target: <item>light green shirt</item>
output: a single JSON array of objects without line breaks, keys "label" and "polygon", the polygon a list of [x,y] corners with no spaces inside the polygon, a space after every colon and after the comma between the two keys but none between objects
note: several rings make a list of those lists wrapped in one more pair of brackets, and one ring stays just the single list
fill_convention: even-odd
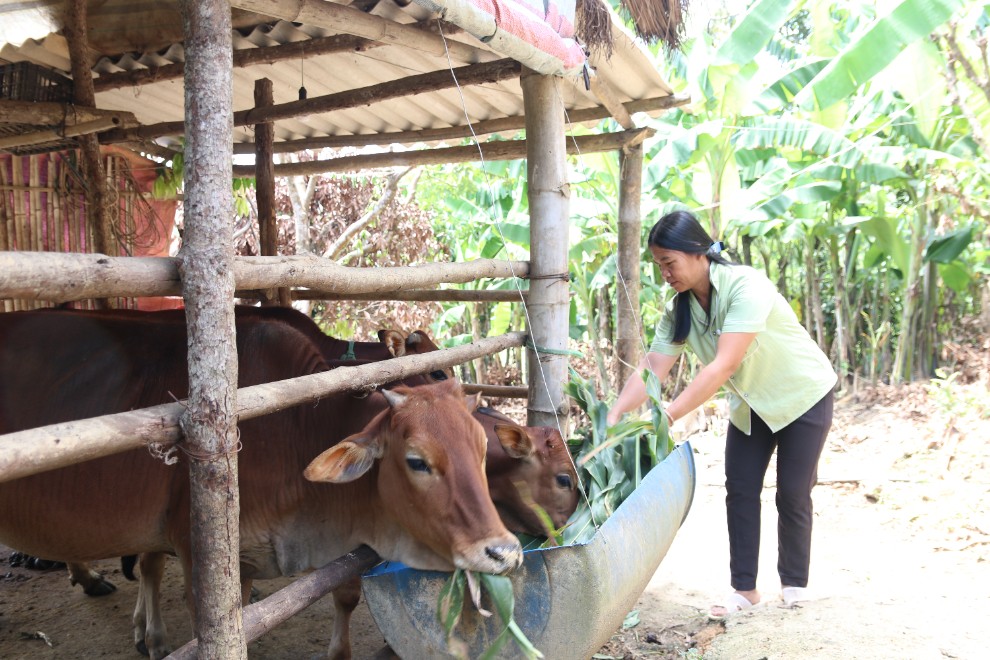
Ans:
[{"label": "light green shirt", "polygon": [[691,295],[691,328],[685,344],[672,344],[676,296],[667,304],[657,325],[650,351],[676,357],[688,346],[705,365],[715,360],[718,337],[725,332],[757,333],[739,367],[724,385],[730,395],[730,421],[745,434],[751,434],[751,409],[775,432],[796,420],[827,394],[838,381],[828,359],[808,334],[787,302],[763,273],[747,266],[718,264],[713,262],[710,267],[711,291],[711,322],[695,297]]}]

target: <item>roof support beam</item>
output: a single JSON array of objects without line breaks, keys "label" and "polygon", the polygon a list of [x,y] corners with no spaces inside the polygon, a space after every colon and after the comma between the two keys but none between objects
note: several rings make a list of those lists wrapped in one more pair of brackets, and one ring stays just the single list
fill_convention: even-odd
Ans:
[{"label": "roof support beam", "polygon": [[[458,139],[479,135],[522,130],[525,124],[525,116],[513,116],[446,128],[414,131],[332,136],[277,142],[274,148],[276,153],[294,153],[308,149],[337,148],[355,146],[414,143]],[[622,105],[628,114],[640,112],[656,112],[687,104],[691,101],[689,96],[677,94],[628,102]],[[595,107],[568,112],[566,119],[571,124],[600,120],[614,115],[605,107]],[[254,154],[253,142],[234,144],[234,154]]]},{"label": "roof support beam", "polygon": [[384,18],[365,13],[357,9],[325,0],[231,0],[231,6],[263,15],[346,33],[385,43],[411,48],[437,56],[446,58],[448,54],[456,61],[481,62],[493,57],[492,53],[481,48],[480,42],[477,48],[430,33],[413,26],[396,23]]},{"label": "roof support beam", "polygon": [[[491,161],[523,159],[527,157],[527,142],[523,140],[482,143],[478,145],[360,155],[296,163],[277,164],[274,168],[275,176],[288,176],[311,175],[330,172],[347,172],[370,169],[402,166],[406,167],[476,161],[482,159]],[[568,137],[566,141],[567,153],[573,155],[617,150],[629,145],[638,144],[654,133],[653,129],[641,128],[636,130],[594,135]],[[243,165],[233,167],[234,177],[253,177],[255,173],[254,165]]]},{"label": "roof support beam", "polygon": [[9,149],[61,141],[65,138],[92,134],[112,129],[119,126],[119,121],[112,117],[104,118],[72,125],[62,129],[50,129],[24,134],[0,138],[0,149]]},{"label": "roof support beam", "polygon": [[[386,44],[345,34],[290,43],[284,45],[237,50],[233,53],[233,67],[240,68],[261,64],[268,64],[291,59],[302,59],[319,55],[347,52],[360,52],[379,47]],[[94,80],[94,88],[97,93],[123,87],[129,87],[182,78],[185,65],[183,61],[171,64],[136,70],[102,74]]]},{"label": "roof support beam", "polygon": [[[275,105],[267,108],[255,108],[234,113],[234,126],[243,126],[307,115],[326,113],[370,104],[390,99],[447,89],[453,87],[495,82],[518,77],[521,73],[521,64],[510,59],[501,60],[411,76],[406,78],[333,94]],[[128,130],[106,133],[105,143],[151,139],[168,135],[182,135],[185,128],[183,122],[166,122]]]},{"label": "roof support beam", "polygon": [[635,124],[632,119],[630,114],[619,100],[614,91],[601,77],[595,75],[590,78],[590,83],[591,91],[595,96],[608,111],[611,117],[624,129],[629,130],[635,128]]},{"label": "roof support beam", "polygon": [[0,124],[25,124],[54,126],[71,125],[109,118],[115,119],[117,124],[124,127],[137,126],[138,122],[132,113],[113,110],[106,110],[78,105],[53,102],[41,102],[19,101],[0,99]]}]

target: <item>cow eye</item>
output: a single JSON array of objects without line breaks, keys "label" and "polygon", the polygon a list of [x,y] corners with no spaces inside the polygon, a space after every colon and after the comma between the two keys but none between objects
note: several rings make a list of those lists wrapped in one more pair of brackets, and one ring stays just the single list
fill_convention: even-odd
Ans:
[{"label": "cow eye", "polygon": [[431,378],[437,381],[442,381],[448,378],[447,374],[441,370],[436,370],[429,374]]},{"label": "cow eye", "polygon": [[408,467],[412,470],[417,472],[430,473],[431,471],[429,466],[426,461],[421,458],[415,457],[407,457],[406,460]]},{"label": "cow eye", "polygon": [[558,487],[562,488],[571,489],[572,487],[572,481],[570,475],[566,474],[558,474],[555,479]]}]

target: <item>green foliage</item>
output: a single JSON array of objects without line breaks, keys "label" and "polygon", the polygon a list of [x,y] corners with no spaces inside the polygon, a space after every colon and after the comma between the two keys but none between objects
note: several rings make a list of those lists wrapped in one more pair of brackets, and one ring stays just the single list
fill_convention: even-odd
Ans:
[{"label": "green foliage", "polygon": [[465,603],[464,596],[466,587],[471,587],[473,601],[484,617],[492,614],[479,608],[482,588],[488,596],[505,627],[488,648],[480,657],[484,659],[494,658],[510,639],[514,641],[524,657],[531,660],[544,657],[540,651],[536,649],[514,620],[514,597],[512,583],[508,577],[486,573],[472,572],[456,569],[442,587],[439,595],[437,610],[438,618],[447,636],[448,650],[457,658],[468,658],[464,643],[456,637],[456,631]]},{"label": "green foliage", "polygon": [[608,405],[597,397],[594,382],[584,378],[572,370],[565,390],[589,418],[589,425],[575,430],[574,436],[569,442],[586,496],[579,501],[578,507],[563,530],[562,536],[565,545],[586,542],[593,536],[596,530],[640,484],[644,476],[673,450],[666,416],[661,411],[659,386],[654,379],[647,381],[652,413],[650,420],[624,419],[612,427],[607,426]]}]

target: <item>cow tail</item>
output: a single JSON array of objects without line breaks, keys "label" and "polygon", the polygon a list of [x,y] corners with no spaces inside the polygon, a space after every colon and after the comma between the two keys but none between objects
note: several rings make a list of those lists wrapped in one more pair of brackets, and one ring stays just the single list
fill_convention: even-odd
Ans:
[{"label": "cow tail", "polygon": [[138,555],[129,555],[121,557],[121,570],[126,579],[130,581],[134,581],[137,579],[134,573],[134,568],[138,560]]}]

